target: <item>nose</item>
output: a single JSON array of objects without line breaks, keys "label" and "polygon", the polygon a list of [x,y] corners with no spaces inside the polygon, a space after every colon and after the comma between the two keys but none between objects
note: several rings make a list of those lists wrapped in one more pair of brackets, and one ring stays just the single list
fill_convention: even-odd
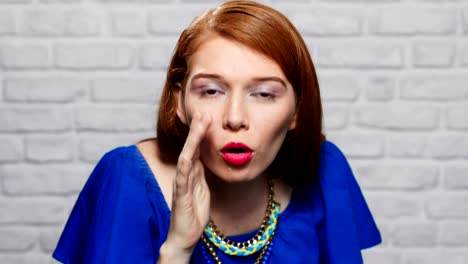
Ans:
[{"label": "nose", "polygon": [[242,98],[238,97],[230,97],[226,102],[223,121],[223,128],[234,131],[238,131],[244,129],[248,129],[249,126],[247,118],[247,110]]}]

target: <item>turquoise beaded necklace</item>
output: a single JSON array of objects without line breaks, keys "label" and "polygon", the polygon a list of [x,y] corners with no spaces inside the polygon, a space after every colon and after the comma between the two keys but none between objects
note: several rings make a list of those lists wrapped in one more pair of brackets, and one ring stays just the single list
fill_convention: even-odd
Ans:
[{"label": "turquoise beaded necklace", "polygon": [[273,180],[268,181],[269,188],[268,203],[264,219],[257,233],[249,240],[241,243],[232,241],[225,236],[224,234],[217,230],[216,226],[211,219],[205,228],[204,233],[201,238],[203,242],[202,250],[206,261],[210,264],[208,253],[216,264],[221,264],[220,260],[212,246],[213,245],[228,255],[239,256],[248,256],[260,251],[260,254],[254,263],[266,263],[269,258],[277,225],[280,208],[279,203],[274,201],[274,191]]}]

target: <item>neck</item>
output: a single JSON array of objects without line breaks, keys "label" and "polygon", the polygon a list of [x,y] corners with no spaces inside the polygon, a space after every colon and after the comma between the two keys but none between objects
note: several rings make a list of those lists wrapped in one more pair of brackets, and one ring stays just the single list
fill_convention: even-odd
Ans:
[{"label": "neck", "polygon": [[265,176],[258,177],[248,182],[231,183],[223,181],[213,175],[209,175],[207,180],[211,193],[211,218],[221,231],[227,235],[232,235],[245,233],[257,229],[260,225],[263,219],[267,205],[268,199],[268,184]]}]

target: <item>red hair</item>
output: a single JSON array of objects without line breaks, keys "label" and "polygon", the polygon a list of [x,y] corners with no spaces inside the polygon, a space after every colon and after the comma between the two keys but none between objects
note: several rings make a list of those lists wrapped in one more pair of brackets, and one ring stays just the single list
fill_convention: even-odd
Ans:
[{"label": "red hair", "polygon": [[272,8],[252,1],[229,1],[197,17],[188,28],[184,30],[179,39],[168,69],[165,83],[161,98],[157,124],[157,140],[161,159],[165,162],[176,163],[188,134],[188,127],[177,117],[177,101],[176,92],[184,87],[187,75],[187,63],[189,58],[195,51],[206,33],[214,33],[226,38],[243,44],[263,54],[277,63],[294,89],[296,100],[296,111],[297,121],[295,129],[288,132],[281,148],[269,169],[276,176],[293,186],[317,177],[320,147],[325,138],[322,132],[322,109],[318,82],[314,66],[306,45],[300,34],[290,21],[283,14]]}]

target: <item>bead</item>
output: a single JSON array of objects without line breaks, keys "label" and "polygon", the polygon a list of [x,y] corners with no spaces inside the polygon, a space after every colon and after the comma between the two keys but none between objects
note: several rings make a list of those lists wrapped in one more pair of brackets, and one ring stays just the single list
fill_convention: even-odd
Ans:
[{"label": "bead", "polygon": [[[275,235],[275,231],[277,226],[280,205],[274,199],[273,183],[271,178],[268,183],[270,188],[268,196],[268,202],[264,218],[260,227],[256,234],[249,240],[241,243],[232,241],[221,232],[218,231],[216,226],[212,220],[210,219],[201,238],[205,246],[202,249],[206,260],[209,259],[208,254],[213,259],[216,264],[221,264],[221,261],[211,244],[215,245],[218,249],[229,255],[247,256],[260,251],[260,252],[254,264],[266,263],[270,256],[273,244],[273,239]],[[211,260],[206,262],[211,263]],[[209,250],[209,254],[206,251]]]}]

